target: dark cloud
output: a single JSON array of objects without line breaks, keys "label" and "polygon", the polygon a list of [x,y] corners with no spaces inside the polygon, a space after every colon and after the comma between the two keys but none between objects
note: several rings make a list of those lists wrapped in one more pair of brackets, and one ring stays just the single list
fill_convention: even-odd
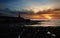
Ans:
[{"label": "dark cloud", "polygon": [[6,6],[6,4],[0,3],[0,9],[3,8],[7,7]]}]

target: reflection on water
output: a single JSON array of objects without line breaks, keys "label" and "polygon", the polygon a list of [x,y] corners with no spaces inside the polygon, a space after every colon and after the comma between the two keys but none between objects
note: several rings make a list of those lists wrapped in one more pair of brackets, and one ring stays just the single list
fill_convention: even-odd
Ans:
[{"label": "reflection on water", "polygon": [[24,25],[27,26],[32,26],[37,27],[41,26],[45,27],[50,26],[60,26],[60,19],[53,19],[48,21],[42,22],[38,22],[41,24],[31,25]]},{"label": "reflection on water", "polygon": [[29,19],[37,19],[41,20],[39,19],[46,20],[44,19],[48,20],[50,21],[48,21],[40,22],[40,24],[32,25],[24,25],[27,26],[60,26],[60,14],[32,14],[28,15],[30,14],[26,14],[22,16]]}]

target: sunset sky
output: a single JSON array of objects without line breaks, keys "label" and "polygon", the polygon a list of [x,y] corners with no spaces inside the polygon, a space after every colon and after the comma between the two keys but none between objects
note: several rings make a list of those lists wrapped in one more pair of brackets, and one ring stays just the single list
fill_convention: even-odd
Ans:
[{"label": "sunset sky", "polygon": [[[57,24],[60,25],[60,11],[59,9],[59,11],[50,11],[50,10],[47,12],[41,10],[53,9],[57,8],[58,9],[59,8],[60,9],[60,4],[60,0],[0,0],[0,16],[5,16],[18,17],[20,15],[16,14],[20,12],[16,12],[17,9],[17,11],[21,11],[21,10],[24,11],[21,9],[31,10],[35,12],[31,13],[30,11],[28,15],[27,12],[23,12],[27,14],[22,14],[22,12],[21,13],[21,17],[28,19],[40,19],[41,20],[42,19],[46,20],[44,19],[50,20],[52,21],[50,21],[43,24],[43,25],[47,26],[48,25],[49,26],[54,25],[52,26],[57,26]],[[1,11],[1,9],[6,9],[4,8],[8,8],[11,9],[6,11],[6,10]],[[11,10],[15,10],[14,12],[9,11]],[[37,11],[43,11],[41,12],[37,13],[39,12]],[[52,20],[54,19],[55,19],[57,20]],[[58,19],[59,19],[59,20],[58,21]]]},{"label": "sunset sky", "polygon": [[51,8],[60,8],[60,0],[0,0],[0,8],[9,8],[13,10],[17,10],[29,8],[27,9],[39,9],[37,10],[44,9],[48,8],[46,9]]},{"label": "sunset sky", "polygon": [[[52,9],[56,8],[60,8],[60,0],[0,0],[0,8],[3,9],[1,8],[5,9],[3,8],[8,8],[12,10],[16,10],[21,11],[22,9],[33,10],[35,12],[37,12],[41,10],[44,10],[52,8]],[[9,16],[17,16],[16,13],[12,13],[8,12],[5,13],[6,12],[2,13],[5,14]],[[1,13],[1,12],[0,11],[0,13]],[[52,13],[52,12],[51,11],[51,13]],[[59,11],[59,13],[60,13],[60,12]]]}]

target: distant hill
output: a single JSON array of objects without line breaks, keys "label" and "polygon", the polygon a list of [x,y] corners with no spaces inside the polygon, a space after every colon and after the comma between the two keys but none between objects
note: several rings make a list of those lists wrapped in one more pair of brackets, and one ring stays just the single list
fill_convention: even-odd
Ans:
[{"label": "distant hill", "polygon": [[11,10],[5,9],[0,9],[0,16],[7,16],[16,17],[17,16],[17,12]]},{"label": "distant hill", "polygon": [[56,9],[53,10],[55,11],[60,11],[60,8]]}]

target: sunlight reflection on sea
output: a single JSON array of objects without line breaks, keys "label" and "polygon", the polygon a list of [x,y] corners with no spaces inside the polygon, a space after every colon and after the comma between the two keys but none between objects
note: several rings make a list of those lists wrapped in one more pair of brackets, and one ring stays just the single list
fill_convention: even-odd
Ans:
[{"label": "sunlight reflection on sea", "polygon": [[54,26],[60,26],[60,19],[53,19],[51,20],[42,22],[38,22],[41,24],[31,25],[24,25],[27,26],[37,27],[44,26],[42,27]]}]

